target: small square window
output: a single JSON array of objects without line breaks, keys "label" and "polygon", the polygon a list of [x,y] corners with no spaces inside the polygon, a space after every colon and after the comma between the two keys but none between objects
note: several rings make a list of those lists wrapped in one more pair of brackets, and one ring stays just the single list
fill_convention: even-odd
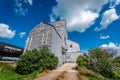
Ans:
[{"label": "small square window", "polygon": [[70,48],[72,48],[72,45],[70,45]]}]

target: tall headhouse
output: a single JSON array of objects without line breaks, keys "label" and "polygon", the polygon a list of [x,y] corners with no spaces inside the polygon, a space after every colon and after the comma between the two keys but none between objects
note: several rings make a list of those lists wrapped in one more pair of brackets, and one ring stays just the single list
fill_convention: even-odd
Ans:
[{"label": "tall headhouse", "polygon": [[[78,44],[77,43],[70,40],[68,40],[68,38],[66,28],[66,21],[64,20],[59,20],[61,21],[54,22],[50,24],[43,22],[42,22],[34,27],[30,32],[26,43],[25,49],[24,53],[27,50],[37,49],[41,46],[43,45],[47,45],[50,51],[58,57],[59,61],[58,65],[60,65],[66,62],[75,62],[78,55],[80,55],[80,48]],[[73,50],[70,49],[75,49]],[[72,48],[71,46],[72,44]]]}]

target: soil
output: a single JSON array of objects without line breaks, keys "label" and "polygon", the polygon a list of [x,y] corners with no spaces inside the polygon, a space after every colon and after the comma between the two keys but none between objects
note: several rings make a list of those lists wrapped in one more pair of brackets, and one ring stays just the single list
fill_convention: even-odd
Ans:
[{"label": "soil", "polygon": [[77,64],[75,63],[66,63],[62,65],[56,68],[56,69],[49,72],[42,76],[38,76],[35,80],[79,80],[78,76],[77,78],[78,71],[76,69]]}]

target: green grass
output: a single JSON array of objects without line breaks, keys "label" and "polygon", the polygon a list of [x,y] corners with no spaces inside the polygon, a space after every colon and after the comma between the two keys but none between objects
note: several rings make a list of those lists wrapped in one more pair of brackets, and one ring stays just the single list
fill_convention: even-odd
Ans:
[{"label": "green grass", "polygon": [[[79,69],[79,73],[81,74],[78,74],[83,76],[83,79],[80,80],[119,80],[120,80],[120,72],[115,71],[114,74],[116,76],[109,78],[103,76],[99,73],[89,70],[88,69],[84,67],[80,67]],[[86,79],[84,79],[84,78],[85,78]]]},{"label": "green grass", "polygon": [[17,73],[16,74],[15,67],[11,66],[10,64],[4,63],[0,63],[0,80],[32,80],[36,77],[37,73],[38,75],[41,70],[33,72],[33,73],[25,75],[21,75]]}]

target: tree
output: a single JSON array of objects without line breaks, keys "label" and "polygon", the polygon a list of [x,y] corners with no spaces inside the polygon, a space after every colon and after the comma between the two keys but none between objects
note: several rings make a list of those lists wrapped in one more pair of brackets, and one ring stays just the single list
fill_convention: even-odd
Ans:
[{"label": "tree", "polygon": [[104,76],[111,78],[114,80],[120,80],[120,56],[116,56],[117,52],[115,49],[108,49],[94,48],[96,49],[91,49],[87,52],[89,53],[84,54],[83,56],[79,56],[77,59],[78,66],[84,66],[89,69],[93,71],[97,72],[103,75]]},{"label": "tree", "polygon": [[78,56],[77,60],[77,64],[80,66],[87,66],[87,60],[83,57],[85,56],[80,56],[82,55]]},{"label": "tree", "polygon": [[56,68],[58,62],[58,58],[52,53],[50,52],[47,46],[43,46],[42,48],[41,46],[39,50],[35,49],[34,49],[31,51],[26,51],[24,55],[20,56],[20,59],[17,63],[16,71],[21,74],[27,74],[39,69],[42,71],[43,70],[48,69],[52,69]]},{"label": "tree", "polygon": [[96,72],[98,72],[107,77],[109,77],[113,76],[112,66],[111,65],[109,60],[106,56],[105,52],[98,48],[94,49],[90,49],[88,52],[88,54],[84,55],[86,57],[84,57],[87,61],[87,65],[86,66],[87,68],[92,70]]},{"label": "tree", "polygon": [[114,73],[116,80],[119,80],[120,78],[120,56],[116,56],[118,57],[115,57],[113,61],[114,65],[113,69],[114,71]]}]

